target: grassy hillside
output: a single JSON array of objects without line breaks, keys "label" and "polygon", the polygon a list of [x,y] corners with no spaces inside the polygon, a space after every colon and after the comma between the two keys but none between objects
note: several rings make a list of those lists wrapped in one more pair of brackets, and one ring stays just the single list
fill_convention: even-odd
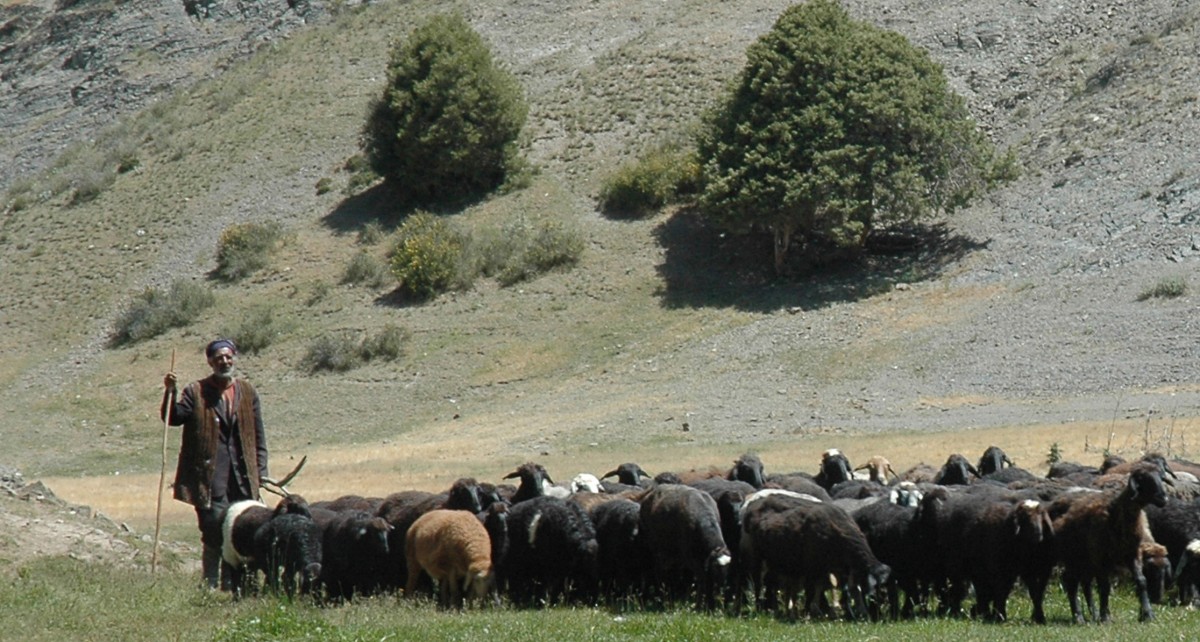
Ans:
[{"label": "grassy hillside", "polygon": [[[1177,169],[1100,184],[1121,162],[1112,130],[1097,129],[1090,112],[1117,121],[1123,105],[1179,69],[1137,66],[1152,45],[1171,61],[1183,60],[1196,17],[1155,7],[1147,24],[1096,25],[1090,13],[1042,15],[1023,2],[1004,17],[1002,45],[954,46],[955,24],[987,37],[990,23],[961,9],[922,4],[852,5],[852,11],[902,31],[934,53],[998,143],[1018,145],[1029,171],[1023,181],[966,213],[937,253],[888,262],[869,274],[852,270],[786,282],[766,281],[748,250],[670,211],[645,221],[614,221],[597,214],[594,196],[606,173],[661,140],[682,136],[740,67],[745,49],[789,3],[780,1],[640,3],[636,2],[388,2],[355,9],[262,49],[252,58],[120,122],[62,162],[56,178],[79,178],[91,156],[118,150],[135,155],[137,164],[90,202],[71,204],[67,193],[0,219],[0,406],[6,419],[7,463],[38,476],[82,477],[79,492],[98,492],[91,476],[156,480],[162,427],[156,416],[162,376],[175,352],[181,379],[204,376],[203,343],[267,306],[289,329],[261,354],[243,356],[241,368],[262,392],[277,472],[300,453],[310,455],[315,494],[384,491],[401,484],[439,487],[460,474],[497,477],[525,459],[545,459],[564,474],[639,457],[648,469],[722,462],[750,448],[773,453],[775,469],[810,469],[819,450],[870,433],[1045,426],[1036,438],[1011,437],[1029,461],[1039,461],[1054,440],[1074,459],[1090,459],[1116,428],[1130,451],[1150,443],[1140,431],[1185,430],[1193,402],[1137,401],[1141,393],[1193,395],[1200,389],[1194,374],[1182,374],[1168,388],[1155,363],[1173,372],[1182,364],[1144,350],[1187,331],[1188,298],[1139,306],[1133,296],[1166,269],[1159,256],[1138,271],[1061,273],[1090,250],[1046,213],[1071,208],[1042,198],[1123,200],[1130,190],[1160,192]],[[588,239],[581,265],[506,289],[488,281],[419,306],[398,305],[388,291],[339,284],[366,222],[396,225],[381,188],[347,198],[342,192],[368,101],[380,91],[389,49],[422,16],[454,6],[463,12],[520,80],[529,97],[528,157],[539,171],[530,187],[449,215],[464,224],[484,226],[518,217],[560,219]],[[181,277],[212,285],[218,304],[188,327],[129,347],[108,347],[113,322],[136,293]],[[412,336],[404,357],[338,374],[309,374],[301,362],[312,340],[336,332],[371,333],[392,323]],[[239,221],[279,221],[288,239],[268,269],[232,287],[208,280],[220,230]],[[1161,118],[1126,123],[1124,133],[1140,141],[1194,107],[1195,90],[1167,82]],[[1130,372],[1074,391],[1037,370],[1066,363],[1084,375],[1133,362]],[[1096,291],[1117,302],[1098,305],[1118,326],[1093,318],[1087,334],[1062,307],[1096,306]],[[1115,60],[1136,84],[1088,89],[1087,80]],[[1054,32],[1055,20],[1105,32],[1103,46],[1092,50],[1073,27]],[[893,461],[940,460],[948,453],[926,444]],[[1154,215],[1155,200],[1135,198],[1132,218]],[[973,453],[976,438],[938,438]],[[1092,361],[1091,337],[1102,338],[1103,362]],[[1101,162],[1065,164],[1072,151]],[[387,241],[365,247],[382,257]],[[1062,423],[1090,420],[1072,433]],[[335,188],[318,195],[322,178]],[[1030,400],[1039,386],[1049,398]]]}]

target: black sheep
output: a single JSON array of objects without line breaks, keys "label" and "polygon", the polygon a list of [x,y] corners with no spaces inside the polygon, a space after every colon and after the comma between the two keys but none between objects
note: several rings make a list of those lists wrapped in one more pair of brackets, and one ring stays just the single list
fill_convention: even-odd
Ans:
[{"label": "black sheep", "polygon": [[322,556],[321,581],[328,596],[334,599],[351,599],[357,594],[369,595],[379,590],[383,585],[383,573],[388,567],[388,538],[392,528],[384,519],[364,511],[332,511],[313,508],[312,515],[322,534]]},{"label": "black sheep", "polygon": [[[267,586],[278,593],[280,586],[288,597],[294,596],[298,588],[303,595],[312,593],[321,574],[323,553],[323,546],[320,528],[309,514],[293,513],[276,514],[261,528],[256,532],[254,539],[257,565],[265,572]],[[298,587],[296,580],[298,576],[300,580]]]},{"label": "black sheep", "polygon": [[705,492],[689,486],[674,484],[659,484],[642,498],[640,511],[641,533],[647,548],[654,560],[653,567],[657,586],[666,588],[668,599],[677,599],[694,584],[697,590],[697,607],[713,611],[716,607],[716,595],[727,578],[732,557],[722,535],[719,511],[715,500]]},{"label": "black sheep", "polygon": [[506,548],[497,566],[497,586],[507,590],[511,600],[519,606],[535,606],[549,604],[571,596],[573,590],[586,591],[594,587],[598,546],[594,526],[583,508],[576,504],[550,496],[543,496],[516,503],[506,509],[505,521],[507,532]]}]

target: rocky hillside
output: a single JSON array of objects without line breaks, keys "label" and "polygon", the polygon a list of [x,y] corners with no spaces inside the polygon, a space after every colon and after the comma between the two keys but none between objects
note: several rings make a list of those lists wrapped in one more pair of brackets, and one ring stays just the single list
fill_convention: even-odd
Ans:
[{"label": "rocky hillside", "polygon": [[[300,38],[332,22],[332,4],[216,0],[206,3],[8,1],[0,11],[0,151],[13,161],[0,168],[0,186],[49,166],[62,146],[203,79],[231,76],[251,53],[287,50],[297,63],[271,58],[242,94],[271,106],[236,120],[224,112],[195,125],[193,147],[146,167],[99,202],[61,216],[52,235],[41,233],[32,214],[6,212],[0,266],[22,289],[0,297],[11,312],[1,344],[21,356],[0,373],[0,407],[20,413],[44,433],[20,438],[29,447],[99,424],[116,461],[128,465],[137,449],[124,440],[158,391],[129,379],[159,371],[171,344],[194,345],[221,326],[215,320],[132,351],[106,351],[103,340],[128,293],[180,274],[203,278],[221,225],[245,216],[278,219],[298,231],[288,264],[247,285],[244,300],[226,299],[228,309],[257,296],[322,327],[363,329],[394,318],[413,330],[419,347],[403,367],[365,369],[331,381],[298,375],[301,337],[246,364],[288,410],[291,439],[362,444],[392,433],[391,415],[421,444],[443,438],[441,419],[460,421],[455,437],[513,459],[589,443],[597,425],[640,443],[665,443],[688,423],[690,439],[738,445],[831,427],[839,431],[1017,425],[1151,416],[1200,417],[1195,270],[1200,251],[1198,6],[1180,0],[951,3],[908,0],[847,1],[851,14],[903,34],[938,60],[996,144],[1017,150],[1025,175],[947,222],[945,244],[957,253],[907,263],[884,275],[894,290],[861,289],[851,273],[773,284],[707,259],[726,241],[676,216],[623,224],[599,217],[592,200],[602,176],[661,136],[681,132],[739,67],[746,47],[791,3],[782,0],[653,2],[590,0],[483,1],[455,3],[521,81],[530,98],[529,157],[541,171],[536,190],[482,205],[472,216],[548,210],[578,223],[591,241],[584,266],[513,291],[487,285],[418,308],[389,308],[374,296],[328,288],[329,298],[314,297],[316,281],[335,282],[353,245],[351,218],[372,201],[313,196],[313,186],[355,150],[356,119],[377,87],[384,52],[353,53],[334,68],[324,58],[334,36]],[[415,19],[448,3],[380,3],[355,10],[355,39],[386,43]],[[267,129],[249,148],[221,147],[221,135],[252,124]],[[1193,291],[1171,299],[1138,300],[1164,279],[1184,279]],[[73,470],[107,465],[63,452],[40,459],[41,465]],[[332,73],[290,93],[278,88],[278,76]],[[45,258],[91,243],[104,250],[55,261]],[[44,321],[53,314],[79,316],[70,331]],[[74,217],[100,222],[87,236],[74,229]],[[89,283],[81,292],[63,291],[68,274]],[[337,437],[324,430],[334,407],[339,409]],[[282,107],[311,98],[303,118]],[[198,105],[219,92],[214,88],[191,99]]]}]

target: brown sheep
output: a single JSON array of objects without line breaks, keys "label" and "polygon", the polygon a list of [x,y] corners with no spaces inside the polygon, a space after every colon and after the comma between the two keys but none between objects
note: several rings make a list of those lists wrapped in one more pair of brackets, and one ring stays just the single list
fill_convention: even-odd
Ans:
[{"label": "brown sheep", "polygon": [[896,480],[900,478],[893,469],[889,460],[882,456],[877,455],[871,457],[862,465],[854,469],[855,471],[868,470],[869,480],[880,484],[887,485],[889,481],[889,475]]},{"label": "brown sheep", "polygon": [[414,522],[407,532],[405,551],[408,571],[405,595],[414,595],[421,572],[430,576],[439,586],[439,607],[463,609],[463,592],[482,603],[494,586],[494,575],[489,534],[481,523],[471,512],[437,509],[424,514]]},{"label": "brown sheep", "polygon": [[1166,504],[1166,494],[1159,468],[1150,462],[1133,468],[1123,489],[1100,492],[1069,493],[1062,496],[1052,504],[1051,511],[1058,555],[1063,565],[1063,583],[1069,598],[1073,617],[1079,624],[1085,620],[1078,601],[1078,589],[1083,586],[1090,615],[1095,619],[1096,614],[1091,599],[1090,585],[1094,581],[1098,585],[1100,596],[1099,621],[1110,620],[1109,601],[1112,573],[1122,568],[1128,569],[1133,577],[1140,604],[1140,619],[1145,621],[1153,618],[1140,549],[1144,542],[1153,541],[1144,509],[1149,503],[1161,507]]}]

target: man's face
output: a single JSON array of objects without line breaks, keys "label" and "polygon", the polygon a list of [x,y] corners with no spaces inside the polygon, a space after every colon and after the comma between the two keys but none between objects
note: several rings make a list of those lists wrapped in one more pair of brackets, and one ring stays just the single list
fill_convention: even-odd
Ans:
[{"label": "man's face", "polygon": [[212,370],[214,375],[220,378],[229,379],[233,377],[234,369],[235,356],[230,348],[224,347],[216,351],[214,355],[207,360]]}]

